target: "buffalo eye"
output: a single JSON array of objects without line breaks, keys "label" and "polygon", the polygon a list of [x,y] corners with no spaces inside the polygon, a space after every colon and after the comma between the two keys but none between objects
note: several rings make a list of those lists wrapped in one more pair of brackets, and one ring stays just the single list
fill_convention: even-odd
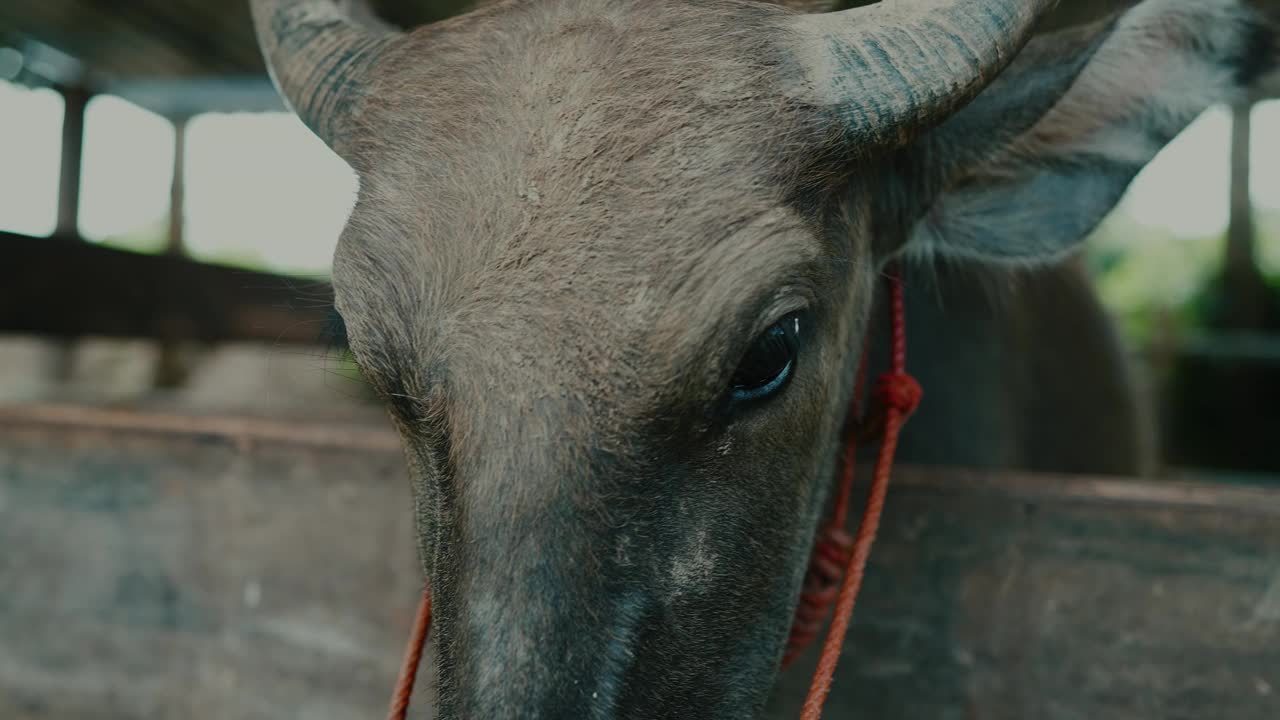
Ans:
[{"label": "buffalo eye", "polygon": [[794,313],[784,317],[761,334],[742,358],[731,380],[731,392],[733,401],[752,401],[770,397],[784,388],[794,373],[802,324],[802,314]]}]

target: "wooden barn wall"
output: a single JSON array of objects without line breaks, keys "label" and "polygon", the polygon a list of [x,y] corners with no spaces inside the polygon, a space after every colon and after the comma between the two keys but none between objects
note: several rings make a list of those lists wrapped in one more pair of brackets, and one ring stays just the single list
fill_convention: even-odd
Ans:
[{"label": "wooden barn wall", "polygon": [[[382,430],[50,408],[0,409],[0,718],[110,720],[181,717],[196,720],[261,720],[377,717],[383,711],[419,587],[407,490],[395,438]],[[911,720],[1120,718],[1272,720],[1280,715],[1280,494],[1259,487],[1051,477],[1011,477],[911,469],[896,478],[844,661],[846,672],[828,716]]]}]

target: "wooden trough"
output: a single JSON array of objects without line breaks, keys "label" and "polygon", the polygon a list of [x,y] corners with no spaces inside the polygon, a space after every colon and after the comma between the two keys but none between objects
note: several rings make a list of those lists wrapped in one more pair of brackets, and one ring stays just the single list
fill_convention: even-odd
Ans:
[{"label": "wooden trough", "polygon": [[[393,436],[383,428],[295,425],[266,421],[148,415],[81,408],[43,406],[0,410],[0,718],[20,720],[178,718],[213,720],[380,718],[419,587],[402,461]],[[1271,720],[1280,716],[1280,489],[1234,484],[988,474],[908,469],[897,474],[844,661],[857,672],[839,686],[833,718],[926,719],[1221,718]]]}]

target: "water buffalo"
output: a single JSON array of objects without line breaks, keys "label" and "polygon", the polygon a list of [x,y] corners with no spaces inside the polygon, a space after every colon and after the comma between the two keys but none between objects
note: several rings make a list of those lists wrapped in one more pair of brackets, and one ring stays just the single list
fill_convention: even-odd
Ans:
[{"label": "water buffalo", "polygon": [[[1274,31],[1246,0],[1150,0],[1099,24],[1038,36],[1034,31],[1055,0],[899,0],[838,12],[750,0],[505,0],[431,26],[403,33],[335,0],[252,0],[257,33],[275,82],[301,119],[359,174],[361,190],[332,265],[336,300],[361,369],[387,403],[409,458],[423,569],[435,588],[440,718],[687,718],[739,720],[765,712],[834,464],[879,272],[893,257],[911,258],[911,279],[938,260],[1021,270],[1063,260],[1114,205],[1134,176],[1171,138],[1210,104],[1235,98],[1275,63]],[[1138,464],[1133,412],[1099,422],[1098,398],[1129,407],[1113,342],[1087,286],[1073,269],[1044,272],[1004,298],[1001,312],[978,311],[984,281],[943,266],[913,302],[915,360],[928,394],[905,449],[924,460],[1030,464],[1062,461],[1122,471]],[[1100,359],[1114,369],[1083,376],[1073,370]],[[1072,450],[1034,434],[1044,423]],[[1118,447],[1111,457],[1088,458],[1098,444]]]}]

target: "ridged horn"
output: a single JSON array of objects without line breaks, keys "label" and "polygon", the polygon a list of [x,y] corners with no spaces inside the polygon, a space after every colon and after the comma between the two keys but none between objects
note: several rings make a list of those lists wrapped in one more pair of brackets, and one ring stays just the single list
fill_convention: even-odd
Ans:
[{"label": "ridged horn", "polygon": [[276,86],[289,105],[305,124],[332,148],[339,150],[345,136],[353,107],[364,95],[368,70],[399,36],[384,24],[367,22],[361,18],[376,18],[366,7],[355,8],[353,0],[250,0],[255,29],[268,70]]},{"label": "ridged horn", "polygon": [[859,142],[884,143],[902,142],[937,124],[975,97],[1008,66],[1032,35],[1039,21],[1056,6],[1058,0],[885,0],[879,4],[832,13],[801,15],[794,18],[796,56],[805,70],[817,103],[832,110]]}]

